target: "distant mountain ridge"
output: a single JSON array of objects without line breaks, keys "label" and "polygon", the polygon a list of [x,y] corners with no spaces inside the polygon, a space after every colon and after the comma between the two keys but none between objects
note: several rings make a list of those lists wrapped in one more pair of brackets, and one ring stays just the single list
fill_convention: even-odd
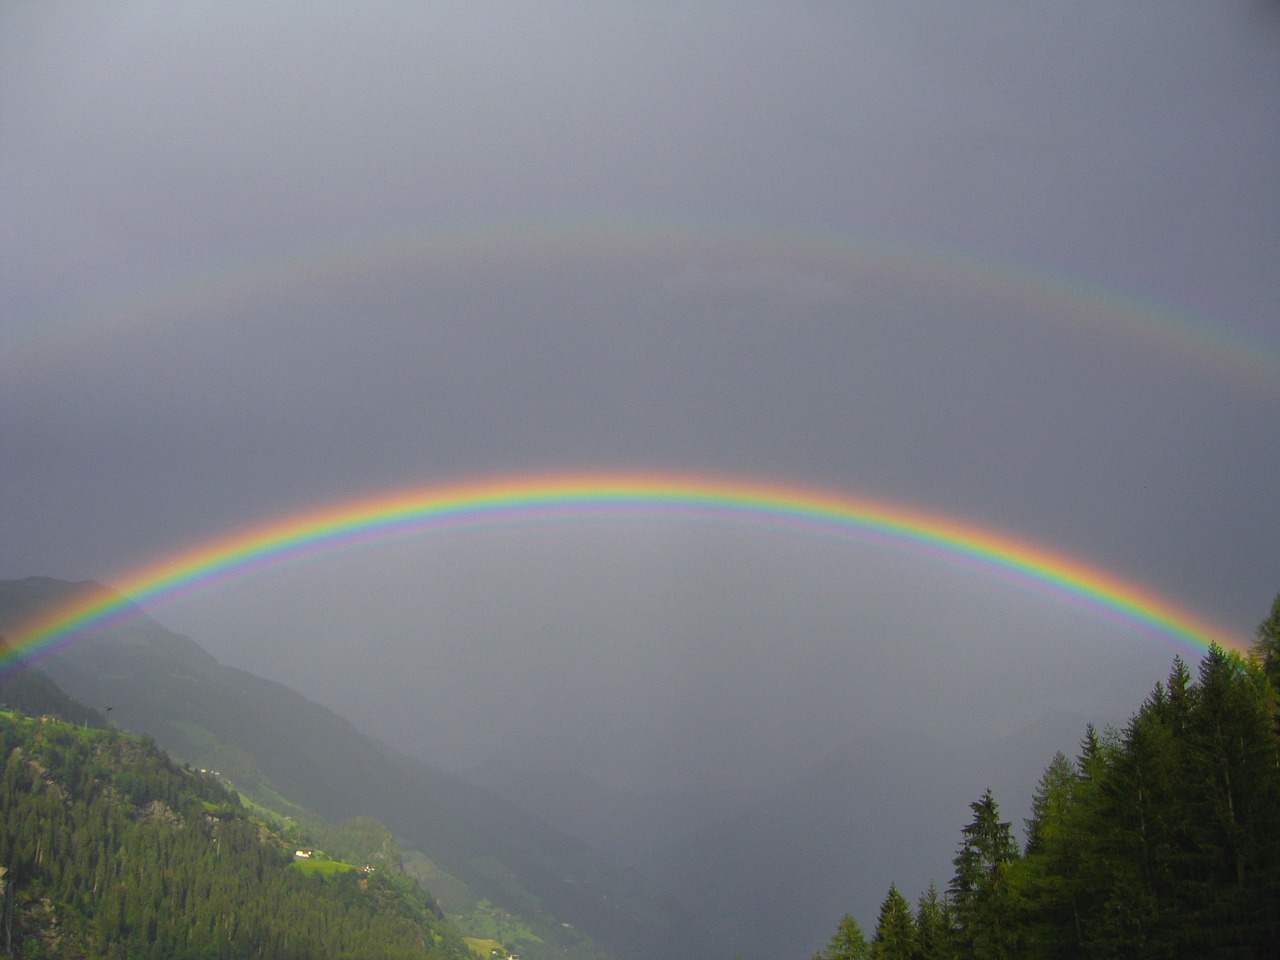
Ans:
[{"label": "distant mountain ridge", "polygon": [[[523,919],[543,943],[525,948],[526,955],[571,958],[704,957],[706,944],[689,917],[648,889],[637,874],[616,867],[599,853],[486,790],[403,755],[363,735],[348,722],[283,685],[221,664],[188,638],[170,632],[142,613],[137,618],[45,660],[40,667],[71,695],[102,710],[110,706],[112,720],[127,729],[145,733],[180,760],[221,771],[247,793],[275,800],[288,798],[334,822],[366,814],[386,824],[408,850],[421,850],[461,895],[490,901]],[[0,583],[0,634],[33,608],[51,604],[88,585],[36,577]]]},{"label": "distant mountain ridge", "polygon": [[[879,901],[890,878],[883,870],[890,863],[904,889],[924,889],[932,879],[944,890],[952,873],[947,852],[965,818],[970,800],[991,786],[1016,825],[1028,811],[1031,784],[1057,749],[1073,752],[1089,720],[1081,714],[1049,714],[1001,739],[956,749],[923,732],[870,736],[853,732],[800,775],[727,799],[723,796],[631,795],[609,790],[581,776],[571,777],[544,770],[482,769],[479,782],[495,787],[506,778],[529,783],[517,800],[561,830],[573,831],[627,862],[640,862],[634,852],[647,836],[642,869],[689,912],[694,913],[726,952],[755,960],[808,957],[820,941],[811,931],[832,927],[853,904]],[[610,822],[625,823],[608,838]]]}]

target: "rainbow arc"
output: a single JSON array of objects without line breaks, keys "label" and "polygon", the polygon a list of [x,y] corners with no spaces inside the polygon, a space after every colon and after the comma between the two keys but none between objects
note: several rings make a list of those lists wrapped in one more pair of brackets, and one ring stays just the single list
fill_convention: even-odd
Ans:
[{"label": "rainbow arc", "polygon": [[1095,565],[1008,534],[911,505],[806,487],[713,476],[632,473],[576,474],[492,477],[455,484],[434,485],[345,500],[269,520],[193,546],[111,579],[115,590],[91,589],[19,626],[0,662],[1,676],[54,651],[80,641],[162,604],[307,557],[375,542],[436,533],[455,528],[510,527],[584,519],[663,518],[800,531],[914,551],[985,570],[996,576],[1070,599],[1165,637],[1199,656],[1211,643],[1243,652],[1249,644],[1237,634],[1152,591]]},{"label": "rainbow arc", "polygon": [[133,327],[236,306],[281,291],[314,289],[424,271],[493,270],[494,264],[529,263],[550,267],[659,261],[707,266],[782,265],[851,283],[870,277],[1013,309],[1033,321],[1067,325],[1087,335],[1130,342],[1140,350],[1182,359],[1221,378],[1274,396],[1280,389],[1280,345],[1237,325],[1012,260],[849,233],[767,225],[616,215],[391,229],[327,238],[306,247],[245,252],[229,259],[212,260],[187,273],[153,278],[145,283],[82,295],[27,326],[29,331],[0,339],[17,372],[46,354],[55,362],[67,345],[97,337],[114,338]]}]

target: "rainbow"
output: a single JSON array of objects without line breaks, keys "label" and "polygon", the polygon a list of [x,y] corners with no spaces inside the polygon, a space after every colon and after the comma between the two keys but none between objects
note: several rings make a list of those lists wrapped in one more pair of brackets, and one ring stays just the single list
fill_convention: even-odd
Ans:
[{"label": "rainbow", "polygon": [[376,230],[285,250],[266,250],[202,263],[184,273],[95,292],[64,303],[48,314],[13,323],[0,346],[15,376],[36,375],[79,341],[113,340],[137,327],[234,312],[242,303],[283,291],[315,289],[391,276],[493,269],[523,261],[538,266],[664,262],[702,268],[779,267],[846,285],[870,277],[937,292],[951,299],[1010,308],[1035,321],[1055,321],[1090,336],[1122,341],[1274,396],[1280,392],[1280,344],[1233,324],[1022,263],[947,249],[840,232],[627,216],[612,216]]},{"label": "rainbow", "polygon": [[112,580],[117,590],[91,589],[19,626],[0,662],[0,678],[36,659],[116,625],[160,604],[302,558],[368,543],[441,532],[453,528],[516,527],[581,519],[663,518],[775,528],[864,541],[934,554],[1071,599],[1173,640],[1198,655],[1212,643],[1242,651],[1248,647],[1241,637],[1138,585],[1072,557],[984,527],[908,505],[799,486],[711,476],[617,473],[518,476],[422,487],[341,501],[260,523],[167,556]]}]

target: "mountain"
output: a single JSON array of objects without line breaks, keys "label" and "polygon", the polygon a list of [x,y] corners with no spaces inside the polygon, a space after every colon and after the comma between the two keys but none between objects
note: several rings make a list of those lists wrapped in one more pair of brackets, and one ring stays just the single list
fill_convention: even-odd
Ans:
[{"label": "mountain", "polygon": [[[45,715],[34,717],[10,708],[0,711],[0,954],[24,958],[150,958],[176,960],[216,957],[237,960],[268,956],[359,957],[374,960],[466,960],[472,952],[417,885],[395,868],[394,856],[375,865],[299,856],[296,841],[250,810],[214,776],[181,768],[151,743],[116,731]],[[21,683],[4,686],[4,700],[33,693]],[[37,685],[48,695],[52,689],[46,680]]]},{"label": "mountain", "polygon": [[[287,812],[294,803],[333,823],[364,815],[385,823],[408,852],[406,858],[449,912],[470,913],[477,924],[505,921],[526,939],[517,946],[532,958],[681,957],[706,956],[707,946],[690,917],[648,886],[638,873],[619,868],[588,845],[550,828],[535,816],[488,791],[375,742],[337,715],[284,686],[220,664],[190,639],[174,634],[140,612],[135,618],[43,661],[42,669],[75,698],[109,712],[112,720],[127,729],[147,734],[172,755],[195,766],[218,770],[246,794]],[[42,578],[0,582],[0,633],[34,608],[54,604],[79,590],[103,588]]]}]

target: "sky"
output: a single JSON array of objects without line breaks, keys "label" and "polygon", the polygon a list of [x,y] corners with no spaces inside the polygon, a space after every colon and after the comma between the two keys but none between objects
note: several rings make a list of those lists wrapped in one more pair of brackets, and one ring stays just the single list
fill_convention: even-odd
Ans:
[{"label": "sky", "polygon": [[[1279,587],[1280,425],[1280,6],[1261,0],[1175,3],[426,3],[312,4],[8,3],[0,15],[0,573],[118,581],[138,565],[289,512],[393,489],[542,472],[680,472],[811,486],[930,510],[1045,545],[1153,590],[1249,639]],[[730,808],[804,780],[853,742],[921,735],[943,744],[1002,741],[1058,717],[1069,748],[1086,720],[1122,721],[1185,646],[999,573],[902,546],[674,519],[596,521],[465,530],[319,557],[154,612],[228,663],[285,681],[405,750],[501,784],[534,768],[585,778],[614,797],[695,795]],[[904,852],[908,888],[949,865],[948,849]],[[595,834],[634,858],[649,820]],[[989,778],[1032,785],[1040,769],[1003,768],[993,747]],[[888,886],[894,852],[876,849],[863,870]],[[873,920],[866,890],[849,888],[850,907]]]}]

